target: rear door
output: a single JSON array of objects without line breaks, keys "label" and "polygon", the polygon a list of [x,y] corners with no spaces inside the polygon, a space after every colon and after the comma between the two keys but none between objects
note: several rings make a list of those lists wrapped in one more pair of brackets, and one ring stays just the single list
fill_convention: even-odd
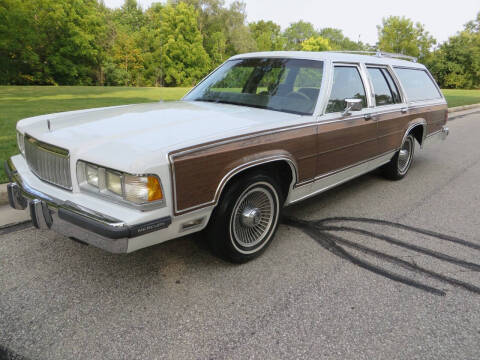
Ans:
[{"label": "rear door", "polygon": [[[369,84],[366,78],[364,69],[359,63],[334,63],[331,69],[333,73],[328,100],[324,107],[323,115],[319,118],[318,138],[317,179],[355,165],[373,157],[378,153],[376,138],[377,134],[376,121],[370,116],[371,110],[371,100],[369,96]],[[346,104],[345,100],[350,98],[362,99],[362,111],[352,111],[347,115],[343,114]]]},{"label": "rear door", "polygon": [[367,65],[366,68],[372,91],[372,100],[374,108],[373,116],[377,122],[378,134],[378,154],[384,154],[392,151],[399,147],[409,121],[407,105],[402,96],[399,85],[392,75],[391,70],[388,66],[376,65]]}]

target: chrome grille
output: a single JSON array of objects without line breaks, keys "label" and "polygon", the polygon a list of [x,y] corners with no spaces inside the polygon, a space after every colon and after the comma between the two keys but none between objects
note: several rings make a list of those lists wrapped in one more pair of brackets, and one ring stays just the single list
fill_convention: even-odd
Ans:
[{"label": "chrome grille", "polygon": [[70,160],[68,150],[50,145],[39,141],[27,135],[25,139],[25,157],[31,171],[42,180],[63,188],[70,190],[72,189],[72,185],[70,169]]}]

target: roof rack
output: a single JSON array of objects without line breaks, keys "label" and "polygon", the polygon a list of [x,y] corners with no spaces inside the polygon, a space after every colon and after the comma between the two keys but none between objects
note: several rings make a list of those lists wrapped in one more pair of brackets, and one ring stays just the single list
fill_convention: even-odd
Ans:
[{"label": "roof rack", "polygon": [[375,51],[357,51],[343,50],[340,50],[336,51],[328,51],[326,52],[335,53],[347,53],[356,54],[373,55],[379,57],[384,57],[402,59],[409,60],[415,62],[417,62],[417,58],[412,56],[401,54],[392,53],[380,51],[379,50]]}]

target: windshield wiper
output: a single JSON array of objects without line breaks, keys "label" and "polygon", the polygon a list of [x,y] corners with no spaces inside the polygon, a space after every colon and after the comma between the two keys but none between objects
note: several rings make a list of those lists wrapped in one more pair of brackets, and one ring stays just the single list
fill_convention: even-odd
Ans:
[{"label": "windshield wiper", "polygon": [[216,99],[204,99],[200,98],[202,99],[195,99],[194,101],[210,102],[214,103],[229,104],[233,105],[244,106],[245,104],[233,102],[228,101],[224,100]]},{"label": "windshield wiper", "polygon": [[259,105],[244,103],[240,103],[232,102],[224,100],[216,99],[200,99],[202,98],[194,100],[195,101],[208,102],[226,104],[256,108],[266,110],[289,113],[297,115],[312,115],[312,113],[296,111],[295,110],[283,109],[284,108],[279,109],[271,107]]}]

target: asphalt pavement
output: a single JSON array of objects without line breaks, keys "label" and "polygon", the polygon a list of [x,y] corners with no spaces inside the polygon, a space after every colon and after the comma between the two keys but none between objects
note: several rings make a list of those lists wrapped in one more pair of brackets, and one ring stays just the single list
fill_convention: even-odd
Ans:
[{"label": "asphalt pavement", "polygon": [[417,150],[415,160],[407,177],[398,183],[386,180],[376,171],[287,209],[286,218],[272,244],[262,257],[242,266],[228,264],[210,255],[199,236],[190,236],[126,255],[114,255],[76,243],[53,233],[36,230],[26,224],[0,229],[0,358],[37,359],[408,359],[480,359],[480,116],[479,112],[459,117],[449,123],[451,133],[447,140]]}]

